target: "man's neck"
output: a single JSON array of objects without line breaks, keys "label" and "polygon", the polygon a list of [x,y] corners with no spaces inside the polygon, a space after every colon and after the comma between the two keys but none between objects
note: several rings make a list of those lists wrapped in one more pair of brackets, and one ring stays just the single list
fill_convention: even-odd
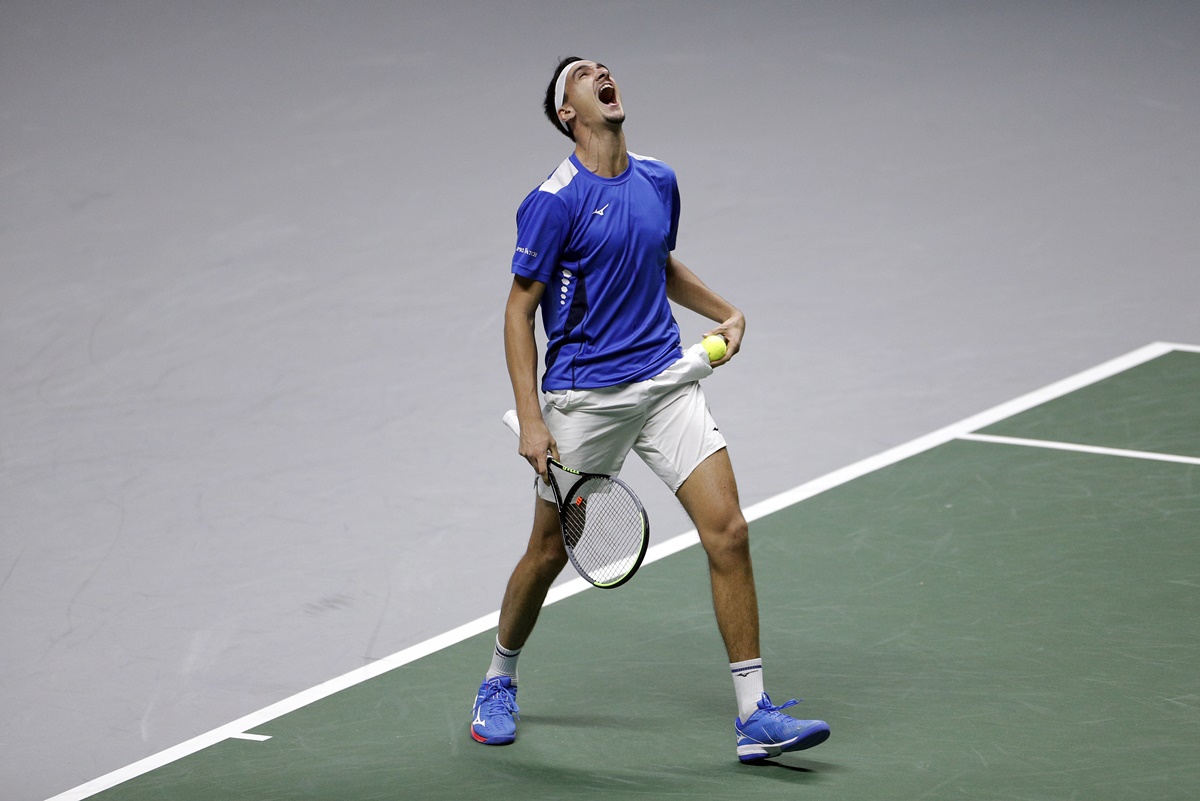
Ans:
[{"label": "man's neck", "polygon": [[628,156],[623,129],[618,127],[614,129],[605,129],[598,131],[583,129],[577,132],[577,137],[575,153],[578,160],[587,169],[600,177],[611,178],[621,175],[628,167]]}]

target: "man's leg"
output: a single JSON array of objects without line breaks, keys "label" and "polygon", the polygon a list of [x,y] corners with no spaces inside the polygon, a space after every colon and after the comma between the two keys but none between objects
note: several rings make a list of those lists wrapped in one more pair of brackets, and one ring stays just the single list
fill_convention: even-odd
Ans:
[{"label": "man's leg", "polygon": [[522,648],[534,628],[549,588],[565,566],[568,560],[562,538],[556,504],[537,498],[532,531],[526,551],[515,568],[509,580],[501,607],[498,634],[499,642],[507,648],[515,650]]},{"label": "man's leg", "polygon": [[759,640],[758,605],[749,548],[748,526],[741,512],[736,483],[727,450],[723,449],[711,455],[694,470],[676,493],[695,524],[709,562],[714,607],[719,629],[729,656],[740,714],[735,723],[738,759],[744,762],[755,762],[789,751],[808,749],[829,738],[829,725],[819,720],[797,720],[779,711],[796,703],[792,701],[776,707],[763,690]]},{"label": "man's leg", "polygon": [[490,745],[501,745],[514,742],[518,709],[516,702],[517,687],[516,664],[519,653],[533,629],[550,586],[566,564],[567,558],[560,534],[557,510],[554,504],[539,498],[536,503],[532,533],[527,549],[510,577],[502,605],[496,647],[491,666],[477,694],[472,711],[471,735],[476,741]]},{"label": "man's leg", "polygon": [[721,449],[704,460],[682,484],[676,494],[695,525],[708,558],[714,608],[719,629],[732,664],[759,657],[759,624],[757,598],[749,547],[748,526],[741,510],[736,482],[727,450]]}]

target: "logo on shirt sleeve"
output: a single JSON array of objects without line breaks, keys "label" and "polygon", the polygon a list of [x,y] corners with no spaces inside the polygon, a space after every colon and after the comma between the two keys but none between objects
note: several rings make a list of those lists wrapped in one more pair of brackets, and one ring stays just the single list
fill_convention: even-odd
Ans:
[{"label": "logo on shirt sleeve", "polygon": [[519,253],[526,255],[532,258],[537,258],[537,252],[527,248],[521,246],[517,246],[515,250]]}]

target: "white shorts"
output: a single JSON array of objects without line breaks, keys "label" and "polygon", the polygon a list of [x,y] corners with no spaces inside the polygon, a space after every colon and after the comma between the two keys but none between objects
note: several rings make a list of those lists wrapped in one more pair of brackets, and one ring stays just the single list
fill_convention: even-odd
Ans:
[{"label": "white shorts", "polygon": [[[701,345],[695,345],[665,371],[645,381],[599,389],[545,391],[543,417],[557,444],[561,463],[580,471],[617,475],[631,449],[675,492],[698,465],[726,445],[710,413],[699,381],[714,372]],[[538,478],[538,496],[554,503],[553,491]]]}]

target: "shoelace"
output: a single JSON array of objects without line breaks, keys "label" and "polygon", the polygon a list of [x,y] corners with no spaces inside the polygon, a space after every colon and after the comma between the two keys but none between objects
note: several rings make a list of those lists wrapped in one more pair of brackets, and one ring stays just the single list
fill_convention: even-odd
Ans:
[{"label": "shoelace", "polygon": [[519,718],[519,709],[515,701],[515,696],[512,692],[497,685],[489,685],[489,691],[482,704],[488,716],[510,713]]},{"label": "shoelace", "polygon": [[781,705],[777,706],[773,705],[768,696],[764,693],[758,703],[759,709],[769,713],[777,713],[784,709],[797,705],[800,701],[796,699],[790,700]]}]

